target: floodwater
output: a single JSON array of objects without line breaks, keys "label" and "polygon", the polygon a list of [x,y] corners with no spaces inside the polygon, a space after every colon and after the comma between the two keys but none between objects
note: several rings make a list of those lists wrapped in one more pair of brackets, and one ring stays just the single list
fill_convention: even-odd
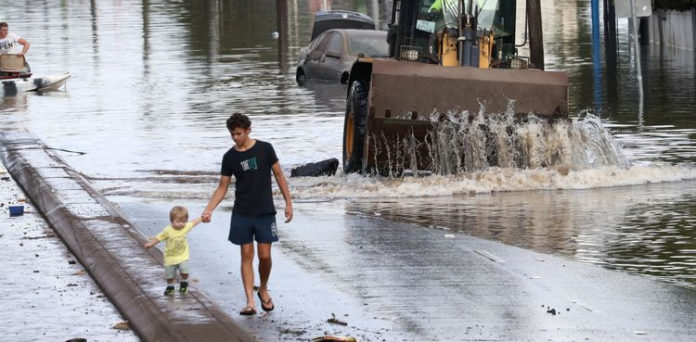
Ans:
[{"label": "floodwater", "polygon": [[[28,57],[35,75],[72,72],[65,90],[41,94],[31,93],[3,98],[0,104],[0,125],[21,123],[65,158],[150,235],[167,222],[166,208],[175,202],[200,210],[216,186],[221,155],[232,145],[223,122],[233,112],[249,113],[253,121],[253,137],[273,142],[287,176],[291,166],[341,156],[345,86],[323,83],[299,87],[294,82],[294,62],[299,49],[308,43],[313,12],[326,6],[336,9],[361,10],[371,15],[377,10],[383,27],[390,3],[368,1],[287,1],[284,29],[278,31],[276,1],[193,1],[135,0],[47,2],[1,0],[0,5],[12,31],[32,42]],[[279,264],[286,269],[273,274],[279,284],[284,276],[303,270],[319,283],[327,269],[319,261],[307,262],[316,243],[298,222],[320,232],[318,223],[342,226],[356,223],[380,228],[400,224],[438,237],[440,232],[469,235],[666,282],[688,289],[696,287],[696,200],[696,81],[694,53],[667,47],[645,46],[640,49],[645,94],[641,106],[627,22],[620,19],[617,61],[594,63],[589,2],[554,0],[544,4],[546,69],[567,71],[571,80],[570,105],[572,116],[596,115],[628,164],[570,169],[491,169],[448,176],[414,177],[391,179],[359,177],[355,175],[289,180],[300,218],[282,236],[293,243],[276,247],[287,258]],[[232,312],[242,307],[234,248],[218,242],[201,254],[201,285]],[[290,324],[293,336],[304,336],[325,330],[308,318],[332,314],[311,309],[304,326],[296,319]],[[230,202],[222,206],[212,226],[216,233],[202,233],[199,239],[214,236],[224,242]],[[385,324],[362,322],[367,339],[376,339]],[[321,295],[330,297],[341,291],[362,294],[348,283]],[[390,321],[391,334],[407,337],[402,325]],[[255,329],[268,328],[273,322],[244,324]],[[410,331],[408,337],[429,336]],[[198,241],[199,249],[206,249],[205,241]],[[361,310],[350,310],[350,315],[360,315]],[[409,245],[418,254],[419,244]],[[230,272],[214,274],[221,267]]]}]

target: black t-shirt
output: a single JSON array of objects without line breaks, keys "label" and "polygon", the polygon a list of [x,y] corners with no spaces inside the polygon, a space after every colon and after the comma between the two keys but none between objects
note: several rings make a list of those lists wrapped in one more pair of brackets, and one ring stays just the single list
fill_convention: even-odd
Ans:
[{"label": "black t-shirt", "polygon": [[276,213],[272,195],[271,174],[271,168],[278,160],[275,152],[271,144],[257,139],[255,143],[249,150],[242,152],[238,151],[233,147],[224,154],[222,162],[221,174],[225,176],[235,176],[235,200],[233,212],[239,214],[253,216],[258,216],[272,214]]}]

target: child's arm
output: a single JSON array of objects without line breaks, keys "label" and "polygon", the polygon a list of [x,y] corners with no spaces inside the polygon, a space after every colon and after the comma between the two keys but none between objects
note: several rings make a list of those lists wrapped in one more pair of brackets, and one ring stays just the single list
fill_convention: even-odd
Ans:
[{"label": "child's arm", "polygon": [[197,217],[189,223],[193,224],[192,225],[192,227],[194,227],[200,223],[202,222],[203,218],[204,217],[200,216],[198,217]]},{"label": "child's arm", "polygon": [[155,245],[161,241],[155,237],[152,237],[149,242],[144,245],[145,248],[149,248]]}]

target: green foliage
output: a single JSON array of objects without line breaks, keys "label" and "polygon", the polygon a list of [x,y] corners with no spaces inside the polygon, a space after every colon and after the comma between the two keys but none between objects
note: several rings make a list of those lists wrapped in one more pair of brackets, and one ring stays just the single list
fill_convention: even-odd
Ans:
[{"label": "green foliage", "polygon": [[696,8],[696,0],[653,0],[654,8],[655,9],[672,10],[676,10],[681,11],[688,10]]}]

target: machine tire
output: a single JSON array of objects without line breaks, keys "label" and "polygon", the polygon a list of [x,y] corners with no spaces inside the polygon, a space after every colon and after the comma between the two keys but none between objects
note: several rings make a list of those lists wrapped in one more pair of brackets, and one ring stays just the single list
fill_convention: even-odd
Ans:
[{"label": "machine tire", "polygon": [[357,80],[350,85],[350,89],[346,103],[346,110],[344,123],[343,146],[343,168],[345,173],[362,172],[362,168],[367,116],[367,90],[363,81]]}]

